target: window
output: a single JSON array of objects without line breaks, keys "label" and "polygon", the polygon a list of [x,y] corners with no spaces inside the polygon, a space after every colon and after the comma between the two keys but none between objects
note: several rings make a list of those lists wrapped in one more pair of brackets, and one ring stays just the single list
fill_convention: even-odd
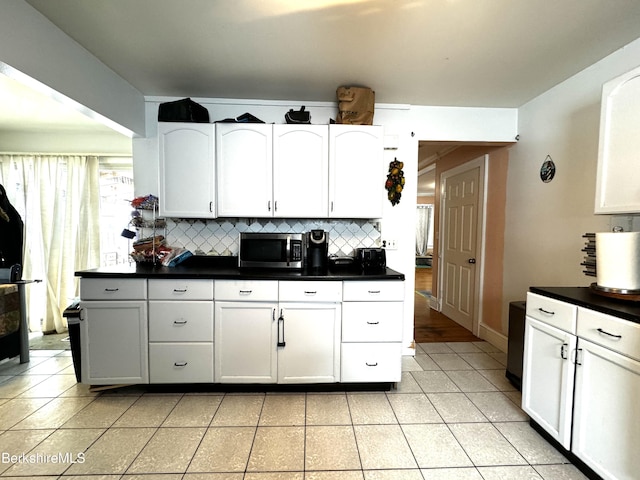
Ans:
[{"label": "window", "polygon": [[134,197],[132,158],[108,157],[101,157],[99,170],[100,180],[100,266],[108,266],[128,263],[131,249],[130,240],[121,236],[122,230],[127,227],[131,217],[132,208],[129,203]]}]

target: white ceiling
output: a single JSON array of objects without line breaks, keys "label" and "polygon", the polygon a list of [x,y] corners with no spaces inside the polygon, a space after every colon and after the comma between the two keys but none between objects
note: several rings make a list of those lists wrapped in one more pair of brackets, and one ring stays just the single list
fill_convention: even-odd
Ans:
[{"label": "white ceiling", "polygon": [[[518,107],[581,70],[640,37],[640,0],[234,0],[25,0],[146,96],[279,99],[305,101],[335,101],[335,89],[341,85],[366,85],[374,88],[379,103],[487,107]],[[14,90],[4,93],[11,82],[0,74],[0,129],[104,129],[79,113],[62,109],[53,100]]]}]

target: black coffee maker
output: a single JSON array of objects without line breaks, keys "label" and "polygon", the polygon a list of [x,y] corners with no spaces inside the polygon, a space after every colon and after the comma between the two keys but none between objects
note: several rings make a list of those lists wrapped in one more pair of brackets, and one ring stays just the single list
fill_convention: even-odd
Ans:
[{"label": "black coffee maker", "polygon": [[326,273],[328,265],[328,247],[329,233],[322,230],[312,230],[306,233],[306,242],[307,248],[306,267],[309,272],[314,273]]}]

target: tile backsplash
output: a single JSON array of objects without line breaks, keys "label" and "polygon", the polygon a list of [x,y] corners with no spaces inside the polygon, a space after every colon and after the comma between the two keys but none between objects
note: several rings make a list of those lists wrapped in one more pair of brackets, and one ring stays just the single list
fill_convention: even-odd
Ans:
[{"label": "tile backsplash", "polygon": [[185,248],[198,255],[213,255],[234,256],[238,255],[239,247],[239,233],[243,232],[288,233],[301,233],[316,229],[321,229],[329,232],[329,255],[352,255],[355,248],[379,246],[381,237],[379,223],[368,220],[286,219],[218,219],[213,220],[197,219],[184,219],[168,218],[166,229],[166,243],[171,246]]}]

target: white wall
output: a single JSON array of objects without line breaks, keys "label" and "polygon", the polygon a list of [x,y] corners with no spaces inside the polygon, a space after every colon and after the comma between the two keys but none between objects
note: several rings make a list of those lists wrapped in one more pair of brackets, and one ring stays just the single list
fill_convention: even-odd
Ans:
[{"label": "white wall", "polygon": [[19,153],[64,154],[125,155],[131,155],[132,145],[132,139],[116,132],[111,133],[81,132],[32,133],[0,131],[0,152]]},{"label": "white wall", "polygon": [[[445,107],[421,107],[377,104],[373,123],[385,126],[385,135],[398,137],[398,150],[385,150],[385,161],[390,162],[395,158],[403,162],[406,183],[400,203],[394,207],[386,201],[380,226],[384,237],[397,239],[398,249],[387,251],[387,266],[405,274],[404,345],[408,348],[413,341],[415,241],[415,226],[417,183],[418,141],[423,140],[445,141],[510,142],[514,140],[517,130],[517,111],[513,109],[496,109]],[[257,100],[239,100],[192,98],[209,109],[211,121],[233,118],[248,112],[268,123],[284,123],[284,114],[291,108],[297,109],[303,104],[310,113],[312,123],[327,124],[337,113],[337,103]],[[176,99],[174,98],[148,97],[146,106],[147,138],[137,138],[133,140],[134,171],[136,195],[158,194],[157,112],[159,103]],[[383,188],[385,178],[381,178],[381,193],[386,194]]]},{"label": "white wall", "polygon": [[[524,300],[529,286],[588,286],[594,279],[584,276],[580,264],[584,254],[580,251],[584,244],[582,236],[585,232],[608,231],[611,219],[605,215],[594,215],[595,184],[598,148],[601,90],[603,83],[640,65],[640,39],[623,48],[524,105],[518,110],[520,142],[511,148],[508,178],[505,242],[503,327],[505,332],[508,319],[508,302],[518,300]],[[548,154],[558,167],[555,179],[546,184],[540,180],[539,169]]]},{"label": "white wall", "polygon": [[0,72],[25,83],[29,78],[38,80],[30,85],[50,95],[89,116],[129,136],[136,134],[144,135],[144,99],[142,94],[58,28],[23,0],[1,0],[0,5]]}]

